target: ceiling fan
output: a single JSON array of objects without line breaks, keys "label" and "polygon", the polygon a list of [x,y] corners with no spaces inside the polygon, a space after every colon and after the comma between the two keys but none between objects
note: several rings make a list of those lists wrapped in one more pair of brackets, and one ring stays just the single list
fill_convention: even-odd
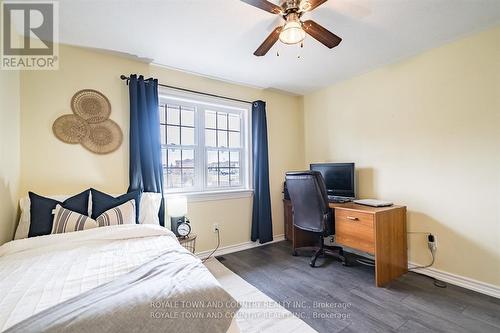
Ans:
[{"label": "ceiling fan", "polygon": [[254,53],[255,56],[264,56],[278,40],[286,44],[294,44],[301,43],[304,39],[307,33],[315,39],[331,49],[340,43],[342,39],[315,22],[311,20],[301,21],[303,13],[311,11],[327,1],[328,0],[280,0],[279,6],[272,3],[266,0],[240,0],[246,3],[271,13],[282,16],[285,21],[284,25],[276,27],[271,33],[257,49]]}]

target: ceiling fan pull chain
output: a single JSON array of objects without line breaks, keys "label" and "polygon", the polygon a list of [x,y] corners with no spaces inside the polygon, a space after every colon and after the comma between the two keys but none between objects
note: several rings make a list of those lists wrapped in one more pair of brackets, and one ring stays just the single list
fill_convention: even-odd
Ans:
[{"label": "ceiling fan pull chain", "polygon": [[299,59],[301,59],[301,54],[303,46],[303,40],[300,44],[299,51],[297,57]]}]

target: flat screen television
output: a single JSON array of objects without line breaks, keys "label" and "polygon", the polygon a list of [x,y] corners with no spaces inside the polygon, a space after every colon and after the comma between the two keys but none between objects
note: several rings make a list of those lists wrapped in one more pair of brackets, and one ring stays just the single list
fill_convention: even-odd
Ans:
[{"label": "flat screen television", "polygon": [[315,164],[310,164],[310,169],[321,172],[325,181],[326,188],[329,196],[333,196],[342,198],[355,199],[356,195],[355,190],[356,186],[355,181],[355,163],[317,163]]}]

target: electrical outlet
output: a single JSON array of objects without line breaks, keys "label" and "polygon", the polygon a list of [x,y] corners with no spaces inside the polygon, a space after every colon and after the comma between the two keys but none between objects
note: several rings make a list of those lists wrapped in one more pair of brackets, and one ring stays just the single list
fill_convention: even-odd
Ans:
[{"label": "electrical outlet", "polygon": [[220,232],[220,229],[219,224],[215,223],[214,223],[212,227],[212,231],[215,233],[219,230]]},{"label": "electrical outlet", "polygon": [[431,251],[436,251],[437,247],[437,240],[435,235],[431,234],[428,237],[428,246]]}]

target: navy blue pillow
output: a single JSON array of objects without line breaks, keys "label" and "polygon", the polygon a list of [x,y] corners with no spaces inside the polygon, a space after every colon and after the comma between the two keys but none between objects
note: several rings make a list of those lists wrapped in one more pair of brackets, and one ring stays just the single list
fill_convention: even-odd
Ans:
[{"label": "navy blue pillow", "polygon": [[91,188],[90,190],[92,194],[92,218],[95,219],[103,213],[110,209],[114,208],[135,198],[136,210],[136,223],[139,223],[139,209],[140,205],[141,191],[139,190],[124,194],[118,197],[114,197],[107,194]]},{"label": "navy blue pillow", "polygon": [[69,198],[63,202],[41,196],[29,191],[30,205],[30,225],[28,237],[32,237],[46,235],[50,234],[52,230],[53,220],[53,215],[52,211],[55,209],[57,204],[58,204],[70,210],[88,216],[89,190],[85,190],[85,191],[70,198]]}]

